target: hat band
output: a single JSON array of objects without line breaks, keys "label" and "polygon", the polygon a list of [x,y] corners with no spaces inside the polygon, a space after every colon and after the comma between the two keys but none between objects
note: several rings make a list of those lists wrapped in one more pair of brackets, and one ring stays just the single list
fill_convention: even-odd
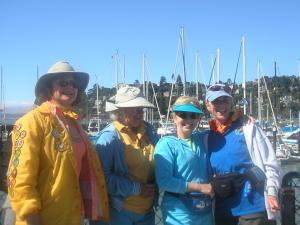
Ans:
[{"label": "hat band", "polygon": [[175,105],[172,111],[175,112],[190,112],[199,114],[203,114],[202,110],[193,104],[191,103],[186,103],[188,104],[176,105]]}]

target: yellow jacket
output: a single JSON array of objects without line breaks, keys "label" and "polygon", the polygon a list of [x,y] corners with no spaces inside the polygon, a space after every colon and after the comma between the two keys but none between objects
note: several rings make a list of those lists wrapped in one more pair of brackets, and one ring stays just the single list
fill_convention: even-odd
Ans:
[{"label": "yellow jacket", "polygon": [[[76,162],[71,141],[69,135],[55,117],[51,113],[48,105],[45,103],[25,115],[18,120],[15,125],[12,137],[12,154],[7,175],[8,181],[8,191],[12,206],[16,214],[16,225],[23,225],[27,224],[25,219],[28,215],[36,213],[40,215],[42,225],[80,225],[82,221],[81,214],[81,196],[79,184],[79,178],[76,172]],[[108,200],[105,182],[101,164],[96,153],[93,149],[91,144],[89,143],[88,151],[92,151],[93,168],[97,181],[99,196],[100,209],[102,210],[103,220],[108,220],[109,214]]]}]

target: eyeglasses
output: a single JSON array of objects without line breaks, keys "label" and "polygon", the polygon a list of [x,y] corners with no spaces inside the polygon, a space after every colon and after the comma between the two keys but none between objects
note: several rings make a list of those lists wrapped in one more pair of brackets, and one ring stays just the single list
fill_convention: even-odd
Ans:
[{"label": "eyeglasses", "polygon": [[200,118],[200,114],[187,112],[176,112],[175,114],[181,118],[184,119],[192,119],[192,120]]},{"label": "eyeglasses", "polygon": [[70,85],[71,86],[74,88],[78,88],[78,85],[76,81],[74,80],[58,80],[57,79],[56,84],[62,88],[64,88]]},{"label": "eyeglasses", "polygon": [[217,85],[213,85],[208,88],[208,91],[218,91],[222,90],[228,93],[229,94],[231,94],[231,89],[228,85],[224,85],[216,84]]}]

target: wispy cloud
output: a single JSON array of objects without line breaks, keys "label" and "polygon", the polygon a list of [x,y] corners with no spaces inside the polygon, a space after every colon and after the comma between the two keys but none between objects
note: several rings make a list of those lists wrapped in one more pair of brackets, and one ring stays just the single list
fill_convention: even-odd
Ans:
[{"label": "wispy cloud", "polygon": [[9,101],[5,103],[6,113],[13,113],[22,114],[27,112],[31,110],[33,105],[33,102],[31,101]]},{"label": "wispy cloud", "polygon": [[25,100],[21,100],[23,101],[8,101],[5,103],[6,107],[10,107],[21,106],[32,106],[33,104],[33,102],[31,101]]}]

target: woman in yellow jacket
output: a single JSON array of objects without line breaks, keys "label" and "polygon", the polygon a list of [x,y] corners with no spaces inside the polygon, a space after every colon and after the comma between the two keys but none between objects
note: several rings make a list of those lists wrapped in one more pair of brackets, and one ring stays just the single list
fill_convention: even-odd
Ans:
[{"label": "woman in yellow jacket", "polygon": [[11,159],[7,175],[9,195],[13,209],[16,213],[16,225],[81,225],[84,218],[95,220],[101,219],[108,220],[108,202],[104,176],[101,165],[85,133],[78,123],[78,115],[70,109],[79,102],[81,95],[88,85],[89,74],[81,72],[76,72],[68,62],[57,62],[37,82],[35,89],[35,94],[42,104],[18,120],[15,124],[12,139],[13,143]]}]

